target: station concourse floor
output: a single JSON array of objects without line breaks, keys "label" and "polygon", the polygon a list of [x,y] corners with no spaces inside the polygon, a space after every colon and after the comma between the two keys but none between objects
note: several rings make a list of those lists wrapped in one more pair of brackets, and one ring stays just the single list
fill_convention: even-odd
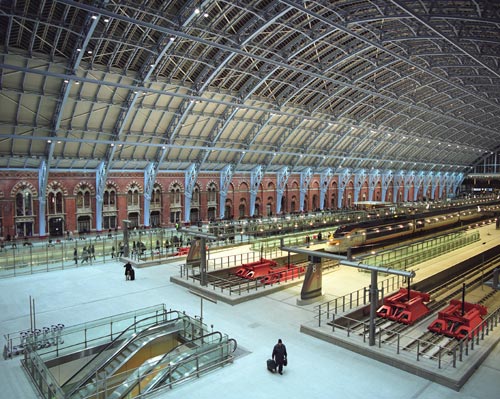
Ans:
[{"label": "station concourse floor", "polygon": [[[297,285],[233,306],[222,302],[214,303],[203,301],[203,319],[205,323],[237,340],[239,351],[234,363],[151,397],[158,399],[178,398],[201,399],[217,398],[234,399],[283,398],[290,399],[316,398],[375,399],[500,399],[500,345],[497,346],[459,392],[299,332],[300,324],[314,319],[313,305],[297,306],[301,286]],[[184,311],[191,316],[200,315],[200,298],[189,293],[187,289],[171,282],[170,276],[179,276],[179,266],[184,261],[144,268],[136,268],[136,281],[125,281],[123,263],[115,262],[0,280],[0,335],[30,328],[30,295],[35,301],[37,327],[60,323],[69,326],[163,303],[169,308]],[[38,395],[20,365],[20,357],[0,361],[0,399],[36,399]],[[369,285],[369,275],[347,267],[342,267],[323,277],[324,301]],[[289,362],[282,375],[269,373],[265,363],[279,337],[287,347]],[[483,236],[493,243],[500,244],[500,232],[490,228]],[[439,262],[433,262],[434,267],[439,267]],[[232,252],[244,250],[236,247]]]}]

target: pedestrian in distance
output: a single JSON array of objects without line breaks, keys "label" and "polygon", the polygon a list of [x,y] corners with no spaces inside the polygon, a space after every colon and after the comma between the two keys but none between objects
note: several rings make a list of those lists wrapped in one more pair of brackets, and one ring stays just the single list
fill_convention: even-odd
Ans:
[{"label": "pedestrian in distance", "polygon": [[88,263],[89,257],[89,250],[88,252],[87,247],[84,247],[82,251],[82,258],[81,263]]},{"label": "pedestrian in distance", "polygon": [[73,253],[73,258],[76,266],[78,263],[78,252],[76,247],[75,246]]},{"label": "pedestrian in distance", "polygon": [[125,271],[125,276],[126,280],[134,280],[135,278],[135,273],[132,266],[130,262],[128,262],[124,265]]},{"label": "pedestrian in distance", "polygon": [[279,374],[283,374],[283,366],[287,366],[287,353],[286,346],[283,344],[281,339],[278,339],[278,343],[274,346],[272,353],[272,358],[275,362],[277,366]]}]

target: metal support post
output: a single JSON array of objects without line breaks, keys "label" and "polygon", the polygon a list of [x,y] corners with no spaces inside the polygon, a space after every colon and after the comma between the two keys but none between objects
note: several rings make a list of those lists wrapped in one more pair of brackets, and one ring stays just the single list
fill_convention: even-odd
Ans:
[{"label": "metal support post", "polygon": [[369,337],[369,345],[374,347],[375,343],[375,326],[376,312],[378,305],[378,299],[377,276],[377,271],[373,270],[371,272],[370,299],[370,314]]}]

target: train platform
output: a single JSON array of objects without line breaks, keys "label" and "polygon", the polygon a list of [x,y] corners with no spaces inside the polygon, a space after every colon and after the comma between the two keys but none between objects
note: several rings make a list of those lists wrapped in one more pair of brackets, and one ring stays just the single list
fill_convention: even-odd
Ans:
[{"label": "train platform", "polygon": [[[235,361],[231,364],[154,396],[155,399],[186,397],[193,399],[224,398],[254,399],[280,397],[291,399],[334,397],[388,399],[452,399],[497,399],[500,394],[500,345],[496,346],[459,392],[434,382],[300,332],[300,326],[314,319],[314,304],[298,306],[301,285],[294,285],[236,305],[203,301],[203,319],[206,323],[236,339],[239,347]],[[171,276],[179,276],[182,260],[168,264],[136,269],[136,281],[125,281],[123,263],[114,261],[86,267],[8,278],[0,280],[0,331],[2,335],[30,328],[30,297],[34,300],[37,327],[60,323],[69,326],[163,303],[169,308],[185,311],[190,315],[201,315],[200,298],[190,293],[187,288],[171,282]],[[19,357],[0,361],[0,399],[36,399],[38,396],[20,365]],[[370,275],[348,267],[340,267],[323,278],[324,301],[330,298],[338,297],[368,285]],[[483,240],[472,248],[466,248],[418,266],[417,278],[422,277],[461,259],[469,253],[487,246],[500,244],[500,232],[488,225],[482,234]],[[279,337],[287,347],[289,363],[282,375],[269,373],[265,363]],[[245,250],[239,247],[224,251],[228,254]]]}]

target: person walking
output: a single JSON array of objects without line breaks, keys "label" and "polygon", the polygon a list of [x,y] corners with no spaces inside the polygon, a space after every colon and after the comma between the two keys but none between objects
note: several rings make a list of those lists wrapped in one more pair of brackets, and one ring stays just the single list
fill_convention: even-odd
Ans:
[{"label": "person walking", "polygon": [[75,246],[73,253],[73,258],[76,266],[78,263],[78,252],[76,247]]},{"label": "person walking", "polygon": [[279,374],[283,374],[283,366],[287,364],[287,353],[286,346],[283,344],[281,339],[278,339],[278,343],[274,346],[272,354],[272,358],[276,363],[278,370]]},{"label": "person walking", "polygon": [[134,272],[133,268],[130,262],[128,262],[124,265],[125,271],[125,276],[126,280],[133,280],[136,278],[133,278]]},{"label": "person walking", "polygon": [[86,246],[85,246],[82,251],[82,258],[81,263],[88,263],[89,257],[89,251],[88,251]]}]

